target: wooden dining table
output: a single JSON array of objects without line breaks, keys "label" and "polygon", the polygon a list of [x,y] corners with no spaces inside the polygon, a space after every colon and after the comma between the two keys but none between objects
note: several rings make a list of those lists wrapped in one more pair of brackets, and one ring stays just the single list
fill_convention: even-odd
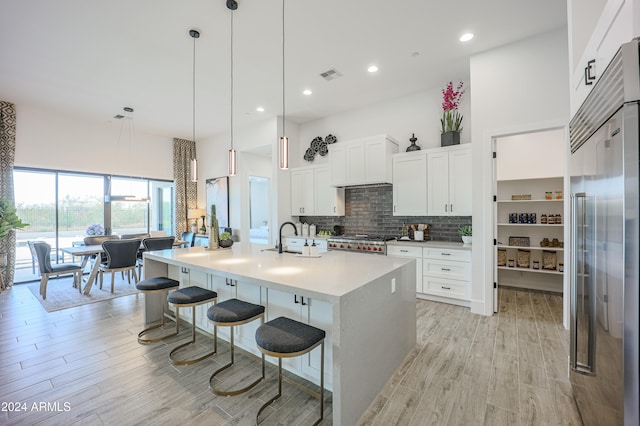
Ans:
[{"label": "wooden dining table", "polygon": [[[91,257],[94,255],[98,255],[104,252],[102,245],[87,245],[85,246],[78,246],[62,248],[60,250],[75,257],[82,257],[81,266],[83,270]],[[99,270],[100,262],[99,257],[94,263],[86,282],[85,286],[82,292],[83,294],[88,295],[96,279]],[[174,248],[182,246],[189,243],[185,241],[176,240],[173,244]]]}]

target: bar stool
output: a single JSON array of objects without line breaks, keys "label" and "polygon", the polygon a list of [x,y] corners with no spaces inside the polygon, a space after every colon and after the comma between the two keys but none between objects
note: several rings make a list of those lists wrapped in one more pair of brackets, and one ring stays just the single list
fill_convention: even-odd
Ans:
[{"label": "bar stool", "polygon": [[207,317],[213,322],[214,327],[223,326],[230,327],[230,345],[231,359],[229,363],[218,369],[209,377],[209,388],[214,394],[224,396],[231,396],[240,394],[249,390],[264,379],[265,375],[265,356],[263,352],[262,357],[262,375],[257,379],[247,386],[240,389],[229,391],[222,391],[215,388],[212,382],[217,374],[234,365],[234,327],[239,325],[246,324],[259,318],[264,325],[264,315],[265,307],[233,298],[216,304],[210,307],[207,312]]},{"label": "bar stool", "polygon": [[[215,350],[197,358],[182,360],[176,360],[174,357],[176,352],[185,347],[196,343],[196,313],[195,306],[213,301],[215,303],[217,299],[217,293],[213,291],[196,286],[190,286],[173,291],[167,295],[167,301],[175,306],[176,310],[176,321],[179,321],[179,309],[182,307],[192,307],[192,326],[191,341],[177,346],[170,352],[169,356],[173,364],[178,365],[185,365],[195,363],[215,354],[217,346],[213,348]],[[217,342],[216,330],[214,327],[214,342]]]},{"label": "bar stool", "polygon": [[[259,424],[259,415],[263,410],[282,395],[282,381],[284,380],[320,400],[320,417],[313,425],[319,424],[323,419],[324,403],[324,340],[326,335],[325,331],[286,317],[279,317],[260,326],[256,331],[256,342],[260,351],[264,354],[278,358],[278,394],[262,405],[256,416],[256,424]],[[282,358],[294,357],[306,354],[318,346],[321,345],[320,393],[315,392],[287,378],[282,376]]]},{"label": "bar stool", "polygon": [[[138,334],[138,342],[142,344],[157,342],[165,338],[172,336],[177,335],[179,331],[179,327],[177,318],[166,313],[164,308],[165,306],[164,300],[161,300],[161,323],[146,328]],[[179,287],[179,281],[174,280],[167,277],[155,277],[139,281],[136,285],[137,290],[144,294],[157,293],[167,293],[171,290]],[[156,338],[147,339],[142,337],[152,330],[159,328],[164,327],[165,323],[165,317],[170,319],[175,322],[176,326],[175,332]]]}]

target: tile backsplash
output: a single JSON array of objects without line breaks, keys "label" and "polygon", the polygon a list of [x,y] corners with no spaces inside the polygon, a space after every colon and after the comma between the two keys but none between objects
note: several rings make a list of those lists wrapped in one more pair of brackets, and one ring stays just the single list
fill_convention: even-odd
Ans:
[{"label": "tile backsplash", "polygon": [[345,190],[345,217],[309,216],[301,216],[299,221],[316,224],[318,231],[323,230],[333,231],[335,225],[343,226],[345,234],[378,234],[401,236],[403,223],[425,223],[431,225],[429,233],[432,240],[460,242],[458,228],[464,225],[471,224],[471,216],[427,216],[423,217],[409,216],[393,216],[392,185],[350,187]]}]

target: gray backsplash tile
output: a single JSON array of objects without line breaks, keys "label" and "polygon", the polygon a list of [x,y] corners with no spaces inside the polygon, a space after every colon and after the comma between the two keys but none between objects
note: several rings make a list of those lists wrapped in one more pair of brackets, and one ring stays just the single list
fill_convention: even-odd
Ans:
[{"label": "gray backsplash tile", "polygon": [[423,217],[407,216],[393,216],[392,185],[378,185],[346,188],[345,193],[345,217],[309,216],[301,216],[299,221],[316,224],[318,231],[323,230],[333,231],[335,225],[342,226],[346,234],[378,234],[400,236],[402,231],[403,223],[425,223],[430,224],[430,236],[432,240],[459,242],[458,228],[464,225],[471,224],[471,216],[427,216]]}]

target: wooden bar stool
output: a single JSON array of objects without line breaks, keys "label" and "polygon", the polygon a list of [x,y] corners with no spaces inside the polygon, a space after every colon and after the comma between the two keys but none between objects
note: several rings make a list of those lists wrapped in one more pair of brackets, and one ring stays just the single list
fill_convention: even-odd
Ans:
[{"label": "wooden bar stool", "polygon": [[[177,335],[179,331],[179,326],[177,318],[166,313],[164,309],[164,300],[161,300],[161,323],[146,328],[138,334],[138,342],[142,344],[157,342],[165,338],[172,336]],[[136,284],[136,288],[143,294],[158,293],[167,293],[171,290],[179,288],[179,281],[174,280],[167,277],[155,277],[140,281]],[[173,333],[164,335],[160,337],[147,339],[142,337],[152,330],[159,328],[164,327],[165,323],[165,317],[170,319],[175,322],[176,327]]]},{"label": "wooden bar stool", "polygon": [[213,323],[215,328],[219,326],[223,326],[230,327],[230,345],[231,359],[229,363],[218,369],[209,377],[209,387],[212,392],[217,395],[226,396],[238,395],[249,390],[264,379],[265,375],[265,356],[263,352],[262,357],[262,375],[257,379],[248,385],[240,389],[229,391],[223,391],[215,388],[213,381],[216,375],[230,367],[234,364],[234,327],[240,325],[259,319],[264,323],[264,315],[265,307],[233,298],[216,304],[208,309],[207,316]]},{"label": "wooden bar stool", "polygon": [[[282,395],[282,381],[284,380],[305,392],[320,400],[320,416],[313,426],[318,424],[323,420],[324,402],[324,340],[326,335],[325,331],[286,317],[279,317],[260,326],[256,331],[256,342],[259,349],[263,354],[278,357],[278,394],[262,405],[256,416],[256,423],[259,424],[259,415],[263,410]],[[282,375],[282,358],[294,357],[306,354],[318,346],[321,345],[320,393],[315,392],[287,378]]]},{"label": "wooden bar stool", "polygon": [[196,338],[196,312],[195,307],[199,305],[213,301],[215,303],[217,299],[217,293],[213,291],[196,286],[190,286],[173,291],[167,295],[167,301],[175,306],[176,310],[176,321],[179,321],[179,309],[183,307],[192,307],[192,326],[191,341],[177,346],[170,352],[169,356],[173,364],[178,365],[185,365],[195,363],[215,354],[217,347],[217,341],[216,330],[214,327],[214,351],[193,359],[179,360],[175,359],[176,352],[185,347],[195,344]]}]

